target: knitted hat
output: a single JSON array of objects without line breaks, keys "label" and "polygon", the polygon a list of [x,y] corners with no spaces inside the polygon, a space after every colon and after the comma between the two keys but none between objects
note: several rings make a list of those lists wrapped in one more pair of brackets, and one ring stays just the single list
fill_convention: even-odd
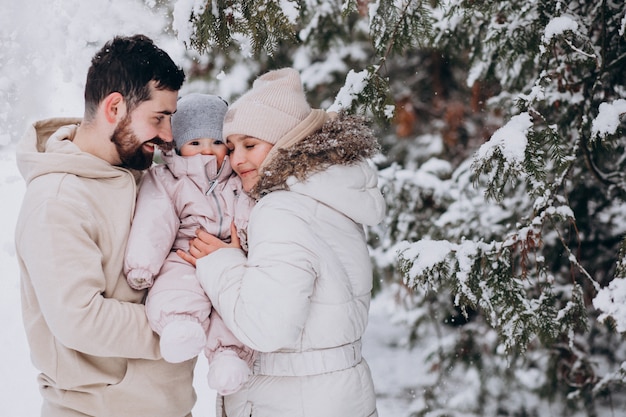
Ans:
[{"label": "knitted hat", "polygon": [[178,150],[186,143],[192,140],[202,138],[207,138],[223,140],[222,128],[224,117],[228,107],[227,103],[220,97],[213,95],[195,93],[191,93],[180,98],[177,103],[177,110],[172,117],[172,133]]},{"label": "knitted hat", "polygon": [[306,99],[298,71],[291,68],[284,68],[266,73],[255,80],[251,89],[236,100],[230,107],[225,117],[223,129],[224,139],[233,134],[240,134],[257,138],[275,145],[272,150],[272,155],[279,148],[288,147],[303,138],[318,130],[326,120],[326,112],[322,110],[312,109]]}]

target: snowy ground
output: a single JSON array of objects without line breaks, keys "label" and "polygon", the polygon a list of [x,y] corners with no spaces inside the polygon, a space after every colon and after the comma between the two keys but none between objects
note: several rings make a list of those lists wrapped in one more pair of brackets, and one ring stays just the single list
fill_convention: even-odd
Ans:
[{"label": "snowy ground", "polygon": [[[14,147],[0,147],[0,241],[0,316],[5,327],[0,334],[0,417],[33,417],[38,415],[41,400],[35,383],[36,373],[30,362],[29,351],[21,321],[19,283],[19,276],[13,241],[14,228],[25,186],[15,164]],[[370,324],[364,340],[364,355],[371,366],[379,398],[378,403],[380,417],[403,417],[408,415],[410,404],[416,395],[414,385],[424,372],[418,354],[396,346],[402,345],[402,338],[408,333],[399,325],[392,325],[389,314],[389,298],[383,294],[374,299],[371,310]],[[204,377],[208,369],[205,360],[199,360],[194,383],[199,397],[194,412],[195,417],[214,417],[215,394],[208,387]]]}]

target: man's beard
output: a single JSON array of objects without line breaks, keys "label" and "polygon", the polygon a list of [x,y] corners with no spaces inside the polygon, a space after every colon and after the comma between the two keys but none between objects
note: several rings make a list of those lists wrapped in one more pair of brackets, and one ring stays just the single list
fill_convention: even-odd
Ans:
[{"label": "man's beard", "polygon": [[151,166],[153,159],[153,153],[145,151],[143,147],[144,143],[151,143],[166,151],[173,149],[175,143],[171,142],[166,142],[159,137],[155,137],[150,140],[145,142],[141,142],[132,130],[130,126],[131,122],[131,117],[129,113],[118,125],[112,135],[111,140],[115,145],[121,160],[121,166],[125,168],[140,170],[145,170]]}]

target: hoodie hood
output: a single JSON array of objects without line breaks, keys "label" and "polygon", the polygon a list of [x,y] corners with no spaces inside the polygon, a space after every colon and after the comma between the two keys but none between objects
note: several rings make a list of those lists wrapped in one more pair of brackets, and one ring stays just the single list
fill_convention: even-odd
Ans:
[{"label": "hoodie hood", "polygon": [[337,117],[332,117],[318,130],[286,148],[279,147],[270,161],[264,165],[260,180],[251,192],[251,196],[257,199],[276,190],[288,190],[307,195],[343,213],[357,222],[368,225],[378,224],[383,218],[385,211],[385,202],[377,186],[377,170],[367,161],[381,151],[377,139],[362,117],[340,113]]},{"label": "hoodie hood", "polygon": [[[84,152],[72,142],[81,119],[77,118],[55,118],[38,121],[29,127],[17,145],[16,156],[17,165],[20,172],[27,184],[42,175],[53,173],[67,173],[86,178],[116,178],[128,174],[128,170],[113,166],[108,162],[88,153]],[[132,172],[136,179],[141,175],[138,171]]]}]

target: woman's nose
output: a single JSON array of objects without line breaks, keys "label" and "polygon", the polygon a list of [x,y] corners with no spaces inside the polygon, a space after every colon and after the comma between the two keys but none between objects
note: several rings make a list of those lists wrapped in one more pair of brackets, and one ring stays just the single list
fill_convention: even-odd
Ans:
[{"label": "woman's nose", "polygon": [[236,166],[242,163],[243,161],[243,159],[238,151],[235,149],[236,150],[232,150],[229,155],[230,162],[232,166]]}]

